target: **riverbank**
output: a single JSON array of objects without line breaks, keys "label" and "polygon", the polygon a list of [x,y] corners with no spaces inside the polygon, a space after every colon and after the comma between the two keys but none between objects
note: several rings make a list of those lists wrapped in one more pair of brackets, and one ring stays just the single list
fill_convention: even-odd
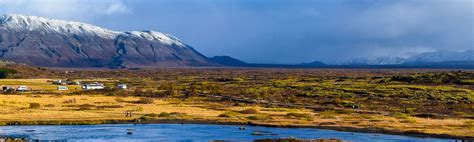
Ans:
[{"label": "riverbank", "polygon": [[[0,95],[0,125],[82,125],[105,124],[152,123],[216,124],[226,125],[248,125],[274,127],[307,128],[327,129],[352,132],[379,133],[424,137],[464,139],[474,139],[474,127],[471,119],[451,118],[436,119],[415,117],[399,114],[395,114],[380,112],[375,113],[362,110],[343,109],[339,110],[321,110],[317,111],[303,108],[281,108],[265,107],[254,105],[246,105],[221,102],[209,102],[202,98],[190,98],[186,100],[172,99],[153,99],[147,100],[137,97],[117,97],[97,95],[77,95],[69,96],[47,95]],[[132,116],[126,116],[124,112],[132,112]]]}]

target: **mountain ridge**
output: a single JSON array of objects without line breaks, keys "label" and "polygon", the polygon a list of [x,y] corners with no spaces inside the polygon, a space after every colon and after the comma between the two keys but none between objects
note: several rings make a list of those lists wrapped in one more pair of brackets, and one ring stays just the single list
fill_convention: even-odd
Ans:
[{"label": "mountain ridge", "polygon": [[84,23],[61,20],[49,19],[41,17],[10,14],[0,16],[0,59],[8,60],[31,65],[50,67],[110,67],[114,68],[129,67],[175,67],[198,66],[220,66],[210,60],[190,46],[182,42],[177,38],[169,34],[155,31],[139,31],[119,32]]}]

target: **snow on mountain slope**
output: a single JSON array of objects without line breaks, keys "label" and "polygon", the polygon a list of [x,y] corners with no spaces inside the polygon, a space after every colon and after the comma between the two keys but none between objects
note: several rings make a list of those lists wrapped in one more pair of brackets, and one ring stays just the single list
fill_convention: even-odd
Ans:
[{"label": "snow on mountain slope", "polygon": [[409,64],[413,64],[434,63],[449,62],[458,61],[467,62],[471,61],[474,62],[474,50],[471,50],[462,52],[450,51],[441,51],[422,53],[408,58],[392,57],[386,57],[364,58],[356,58],[348,60],[343,61],[338,63],[340,65],[390,65]]},{"label": "snow on mountain slope", "polygon": [[377,57],[375,58],[356,58],[344,61],[339,64],[341,65],[390,65],[403,64],[406,59],[398,57]]},{"label": "snow on mountain slope", "polygon": [[30,30],[28,31],[38,30],[46,32],[54,32],[64,34],[79,34],[97,36],[104,38],[114,39],[119,35],[127,35],[144,38],[150,40],[160,41],[164,44],[172,45],[174,44],[181,47],[185,47],[185,45],[178,39],[172,35],[154,31],[148,31],[140,32],[142,31],[120,32],[111,30],[88,24],[79,22],[74,22],[62,20],[49,19],[41,17],[34,16],[30,16],[11,14],[5,14],[0,17],[0,28],[5,28],[11,30]]},{"label": "snow on mountain slope", "polygon": [[461,52],[451,51],[441,51],[424,53],[411,57],[407,59],[406,63],[419,63],[438,62],[457,61],[474,61],[474,50],[470,50],[468,51]]}]

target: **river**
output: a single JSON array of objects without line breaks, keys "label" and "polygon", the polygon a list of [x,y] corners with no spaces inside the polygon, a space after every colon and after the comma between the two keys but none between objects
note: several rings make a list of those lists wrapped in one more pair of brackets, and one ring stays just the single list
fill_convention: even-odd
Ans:
[{"label": "river", "polygon": [[54,126],[4,126],[0,127],[0,137],[19,138],[25,138],[29,141],[66,141],[77,142],[84,141],[91,142],[114,141],[182,141],[189,142],[194,141],[198,142],[203,141],[247,141],[251,142],[266,139],[295,138],[299,139],[312,140],[352,141],[358,142],[373,141],[390,141],[394,142],[411,141],[423,141],[430,142],[455,141],[448,139],[426,138],[404,136],[380,134],[368,133],[343,132],[339,131],[304,128],[280,128],[249,126],[243,126],[245,130],[238,129],[241,126],[231,125],[183,124],[109,124],[105,125],[76,125]]}]

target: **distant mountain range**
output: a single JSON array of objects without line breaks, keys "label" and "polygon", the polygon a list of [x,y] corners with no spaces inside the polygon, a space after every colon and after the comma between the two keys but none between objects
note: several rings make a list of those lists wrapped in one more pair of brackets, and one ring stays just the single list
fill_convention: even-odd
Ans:
[{"label": "distant mountain range", "polygon": [[208,58],[181,41],[172,35],[155,31],[135,31],[123,32],[115,31],[84,23],[50,19],[40,17],[19,15],[2,15],[0,18],[0,60],[12,61],[18,63],[22,63],[35,66],[50,67],[89,67],[112,68],[145,68],[168,67],[223,67],[227,66],[238,67],[270,67],[293,68],[339,67],[369,67],[373,66],[380,67],[388,66],[401,67],[421,67],[425,66],[444,67],[464,67],[466,66],[474,68],[474,51],[455,52],[451,51],[442,51],[420,54],[409,58],[391,57],[367,58],[357,58],[345,61],[332,65],[328,65],[322,62],[316,61],[310,63],[292,64],[253,64],[244,62],[229,56],[217,56]]},{"label": "distant mountain range", "polygon": [[462,52],[448,51],[442,51],[423,53],[409,58],[403,63],[407,64],[428,63],[449,62],[457,62],[470,61],[474,62],[474,50],[471,50]]},{"label": "distant mountain range", "polygon": [[419,65],[431,65],[438,64],[436,65],[449,64],[455,64],[462,65],[462,64],[474,62],[474,51],[471,50],[462,52],[448,51],[441,51],[422,53],[408,58],[392,57],[365,58],[357,58],[348,60],[338,63],[338,65],[412,65],[410,66]]},{"label": "distant mountain range", "polygon": [[138,31],[122,32],[114,31],[88,24],[83,23],[49,19],[40,17],[19,15],[4,15],[0,17],[0,59],[6,60],[38,66],[51,67],[108,67],[112,68],[133,67],[179,67],[202,66],[221,66],[198,52],[175,37],[169,34],[153,31]]},{"label": "distant mountain range", "polygon": [[337,64],[341,65],[390,65],[399,64],[403,64],[406,60],[405,58],[395,57],[379,57],[375,58],[356,58],[344,61],[340,63]]}]

